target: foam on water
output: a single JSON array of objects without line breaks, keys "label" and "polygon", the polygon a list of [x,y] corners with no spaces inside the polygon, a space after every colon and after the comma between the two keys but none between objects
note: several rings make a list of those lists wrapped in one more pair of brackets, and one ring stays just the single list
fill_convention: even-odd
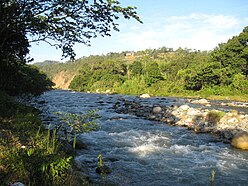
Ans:
[{"label": "foam on water", "polygon": [[177,153],[183,154],[187,154],[192,152],[190,149],[190,145],[185,145],[187,146],[183,145],[178,145],[176,144],[174,145],[169,148],[172,152]]},{"label": "foam on water", "polygon": [[164,149],[163,148],[156,146],[152,144],[143,144],[145,145],[136,146],[138,147],[133,147],[129,149],[128,148],[129,152],[131,152],[137,154],[137,155],[142,157],[146,156],[150,156],[156,153],[162,152],[160,151]]},{"label": "foam on water", "polygon": [[126,114],[117,114],[113,109],[113,104],[117,102],[119,98],[123,97],[127,99],[141,102],[150,105],[165,102],[169,104],[168,100],[157,98],[148,99],[144,100],[129,96],[122,96],[116,95],[110,96],[93,94],[73,93],[66,91],[56,91],[46,92],[43,96],[47,102],[45,111],[51,115],[56,111],[80,113],[93,108],[98,108],[101,118],[98,120],[100,127],[97,131],[78,135],[78,139],[82,140],[88,146],[87,150],[78,151],[78,155],[76,159],[78,166],[86,167],[92,179],[100,181],[101,177],[95,171],[98,162],[97,155],[102,154],[104,158],[104,163],[111,168],[111,174],[107,176],[110,181],[117,184],[124,183],[127,185],[186,185],[208,185],[209,181],[209,177],[212,170],[216,170],[216,176],[215,181],[216,185],[247,185],[248,165],[248,153],[231,148],[230,145],[219,143],[212,143],[212,139],[211,135],[203,134],[196,134],[184,128],[173,127],[157,122],[150,121]]}]

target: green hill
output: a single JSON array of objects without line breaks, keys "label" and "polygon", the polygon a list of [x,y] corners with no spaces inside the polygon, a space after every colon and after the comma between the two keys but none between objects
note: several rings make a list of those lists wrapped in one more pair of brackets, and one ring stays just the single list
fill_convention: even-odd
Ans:
[{"label": "green hill", "polygon": [[[237,36],[235,36],[226,43],[219,44],[213,51],[202,51],[180,48],[176,50],[164,47],[153,50],[149,49],[142,51],[135,52],[127,51],[120,53],[110,53],[106,55],[84,57],[79,59],[74,62],[60,63],[50,64],[39,66],[40,69],[47,73],[50,78],[57,84],[63,80],[67,84],[67,88],[78,91],[105,92],[105,91],[126,94],[136,94],[149,93],[150,95],[165,96],[197,96],[206,97],[223,96],[228,99],[231,96],[236,99],[247,100],[248,84],[248,45],[248,26]],[[61,85],[56,87],[62,87]]]}]

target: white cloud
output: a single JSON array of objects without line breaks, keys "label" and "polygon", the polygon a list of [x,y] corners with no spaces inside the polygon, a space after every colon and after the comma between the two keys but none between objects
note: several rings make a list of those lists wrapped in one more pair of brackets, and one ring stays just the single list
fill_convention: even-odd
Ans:
[{"label": "white cloud", "polygon": [[[240,18],[233,16],[205,14],[201,13],[193,13],[185,16],[177,16],[165,17],[160,11],[155,15],[151,16],[147,19],[143,19],[144,24],[139,24],[133,21],[122,22],[120,25],[120,32],[113,32],[112,37],[98,38],[92,41],[92,47],[87,47],[83,45],[77,45],[74,47],[78,57],[86,56],[92,54],[105,54],[109,52],[119,52],[127,50],[142,50],[150,48],[158,48],[163,46],[177,49],[178,47],[195,49],[200,50],[212,50],[220,43],[225,42],[231,37],[240,33],[246,25],[247,27],[248,17]],[[61,60],[61,51],[41,43],[40,46],[32,45],[31,50],[31,56],[34,57],[36,62],[48,59]]]},{"label": "white cloud", "polygon": [[[217,15],[213,15],[198,13],[193,13],[187,16],[174,16],[167,18],[158,18],[160,19],[152,18],[153,21],[140,26],[134,30],[130,30],[127,32],[119,32],[117,43],[118,41],[121,45],[125,45],[129,48],[139,50],[149,48],[157,48],[163,46],[176,48],[181,47],[185,47],[194,49],[205,50],[211,50],[215,47],[221,42],[225,42],[234,35],[239,33],[245,25],[245,23],[242,27],[242,21],[233,16]],[[237,28],[241,28],[238,33],[234,33],[234,31],[237,31]],[[157,19],[160,22],[156,22]]]}]

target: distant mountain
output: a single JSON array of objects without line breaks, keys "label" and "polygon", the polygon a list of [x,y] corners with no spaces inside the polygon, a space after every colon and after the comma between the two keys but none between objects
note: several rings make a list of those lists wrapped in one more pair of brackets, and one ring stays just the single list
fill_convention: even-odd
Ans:
[{"label": "distant mountain", "polygon": [[46,61],[34,63],[33,65],[38,66],[42,66],[56,64],[61,63],[59,61],[49,60],[44,60]]}]

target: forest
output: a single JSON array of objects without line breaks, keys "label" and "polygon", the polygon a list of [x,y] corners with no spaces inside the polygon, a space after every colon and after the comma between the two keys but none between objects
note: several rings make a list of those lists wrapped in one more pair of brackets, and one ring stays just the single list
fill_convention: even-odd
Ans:
[{"label": "forest", "polygon": [[201,51],[184,48],[178,48],[176,51],[171,48],[163,47],[156,49],[149,49],[142,51],[135,52],[129,51],[125,51],[121,53],[109,53],[105,55],[100,55],[83,57],[75,61],[71,61],[64,63],[60,63],[38,64],[39,68],[46,73],[52,79],[57,74],[62,71],[75,75],[69,86],[69,89],[79,91],[88,92],[104,92],[107,90],[113,93],[140,95],[138,94],[148,93],[153,96],[181,96],[185,97],[196,96],[211,98],[229,98],[243,100],[247,100],[248,84],[248,27],[245,27],[239,35],[230,39],[225,43],[219,44],[213,51]]}]

